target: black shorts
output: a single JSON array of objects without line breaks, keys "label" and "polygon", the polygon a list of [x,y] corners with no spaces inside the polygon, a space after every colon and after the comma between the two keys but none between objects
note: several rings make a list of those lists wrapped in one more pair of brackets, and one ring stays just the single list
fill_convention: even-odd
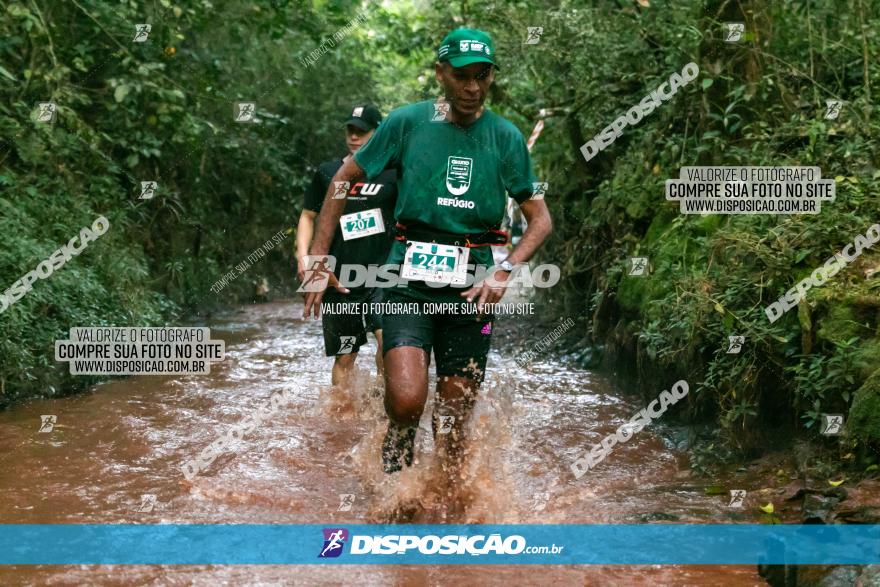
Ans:
[{"label": "black shorts", "polygon": [[[437,376],[462,376],[479,382],[483,381],[487,358],[489,352],[494,316],[485,314],[479,321],[473,312],[466,312],[464,302],[459,312],[427,313],[424,304],[430,303],[393,289],[386,289],[384,301],[388,310],[383,316],[383,353],[400,346],[411,346],[421,348],[430,356],[433,347]],[[409,311],[392,311],[395,305],[407,307]]]},{"label": "black shorts", "polygon": [[[375,288],[364,291],[353,291],[349,294],[342,294],[334,290],[327,291],[322,301],[322,325],[324,340],[325,356],[334,356],[344,354],[357,353],[367,340],[366,333],[382,329],[382,315],[370,312],[370,304],[377,304],[382,301],[382,289]],[[333,305],[335,311],[323,311],[328,305]]]}]

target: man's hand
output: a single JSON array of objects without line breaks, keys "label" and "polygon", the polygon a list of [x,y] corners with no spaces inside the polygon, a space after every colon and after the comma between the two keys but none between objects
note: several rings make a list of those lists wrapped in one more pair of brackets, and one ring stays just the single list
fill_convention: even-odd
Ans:
[{"label": "man's hand", "polygon": [[[528,223],[527,228],[520,241],[505,260],[515,267],[514,271],[519,270],[518,264],[527,262],[544,240],[552,231],[552,223],[549,211],[543,199],[523,201],[520,208]],[[460,295],[470,302],[478,295],[478,320],[482,315],[482,308],[485,303],[497,303],[503,296],[506,290],[511,274],[497,267],[480,285],[476,285]]]},{"label": "man's hand", "polygon": [[342,286],[332,271],[326,265],[326,257],[307,256],[305,262],[312,265],[305,270],[303,280],[299,290],[305,293],[303,318],[308,318],[311,312],[317,319],[321,314],[321,302],[328,285],[332,286],[341,293],[347,294],[351,291]]},{"label": "man's hand", "polygon": [[510,276],[510,272],[498,268],[488,276],[482,283],[471,288],[459,294],[470,303],[477,299],[478,320],[482,317],[485,304],[495,304],[502,298],[506,291],[507,287],[507,282]]},{"label": "man's hand", "polygon": [[305,274],[307,267],[306,262],[307,256],[303,255],[298,257],[298,263],[297,276],[300,282],[303,282],[305,278]]}]

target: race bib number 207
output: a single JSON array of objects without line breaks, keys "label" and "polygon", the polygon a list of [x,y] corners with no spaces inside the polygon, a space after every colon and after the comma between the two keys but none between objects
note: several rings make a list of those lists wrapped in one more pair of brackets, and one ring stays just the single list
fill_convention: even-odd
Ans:
[{"label": "race bib number 207", "polygon": [[385,232],[385,229],[380,208],[375,208],[369,210],[353,213],[343,215],[340,219],[343,239],[346,241],[376,234],[381,234]]},{"label": "race bib number 207", "polygon": [[469,249],[465,247],[415,241],[409,241],[401,277],[410,280],[457,285],[463,285],[466,281]]}]

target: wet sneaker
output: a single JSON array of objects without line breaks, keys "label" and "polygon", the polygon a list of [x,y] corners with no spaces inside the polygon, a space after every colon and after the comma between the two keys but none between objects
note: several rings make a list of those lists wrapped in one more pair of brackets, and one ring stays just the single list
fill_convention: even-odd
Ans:
[{"label": "wet sneaker", "polygon": [[412,465],[414,454],[414,443],[417,427],[400,427],[393,424],[389,423],[388,431],[383,442],[382,453],[383,466],[385,473],[392,473],[402,470],[404,463],[407,467]]}]

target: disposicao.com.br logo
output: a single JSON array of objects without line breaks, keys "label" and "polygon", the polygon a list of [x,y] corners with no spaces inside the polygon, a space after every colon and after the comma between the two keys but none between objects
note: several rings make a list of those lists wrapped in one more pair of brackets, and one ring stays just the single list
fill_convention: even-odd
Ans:
[{"label": "disposicao.com.br logo", "polygon": [[339,557],[343,550],[344,544],[349,535],[347,529],[335,528],[327,529],[323,529],[324,540],[322,549],[318,558],[332,558]]},{"label": "disposicao.com.br logo", "polygon": [[[468,554],[475,556],[495,554],[500,555],[539,554],[561,554],[565,546],[528,546],[524,537],[520,535],[510,535],[503,538],[501,534],[493,533],[488,536],[482,535],[467,536],[461,535],[372,535],[352,535],[349,555],[402,555],[410,553],[424,555],[463,555]],[[323,546],[319,558],[339,557],[350,534],[346,529],[339,528],[325,529],[323,531]]]}]

